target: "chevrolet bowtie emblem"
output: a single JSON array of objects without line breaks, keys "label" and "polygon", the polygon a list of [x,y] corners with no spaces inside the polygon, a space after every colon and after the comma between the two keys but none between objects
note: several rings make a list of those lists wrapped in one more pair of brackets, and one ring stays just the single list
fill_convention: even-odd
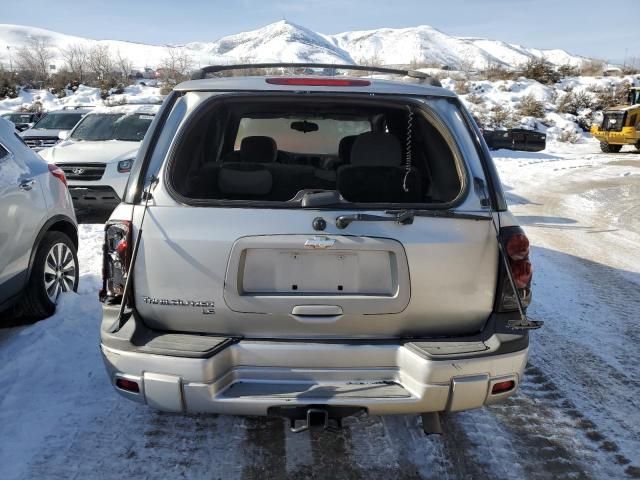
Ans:
[{"label": "chevrolet bowtie emblem", "polygon": [[314,238],[307,239],[304,245],[307,248],[319,249],[330,248],[335,244],[335,240],[325,237],[312,237]]}]

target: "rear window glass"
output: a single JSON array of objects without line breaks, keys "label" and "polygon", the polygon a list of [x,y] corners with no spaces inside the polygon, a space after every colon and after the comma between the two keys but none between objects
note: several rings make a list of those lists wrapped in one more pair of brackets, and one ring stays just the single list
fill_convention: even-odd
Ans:
[{"label": "rear window glass", "polygon": [[40,121],[37,122],[34,128],[43,129],[48,129],[71,130],[78,122],[84,114],[82,113],[49,113],[43,117]]},{"label": "rear window glass", "polygon": [[327,198],[340,205],[364,204],[368,205],[411,204],[451,204],[461,195],[464,171],[446,138],[453,138],[444,131],[446,123],[440,121],[435,110],[397,101],[344,100],[325,102],[318,98],[296,99],[295,103],[272,100],[254,102],[238,99],[219,101],[186,124],[175,150],[169,171],[169,180],[173,190],[186,200],[211,201],[250,201],[256,203],[288,202],[292,207],[301,206],[301,198],[309,193],[332,192]]},{"label": "rear window glass", "polygon": [[284,151],[313,154],[338,154],[339,144],[344,137],[361,134],[371,130],[371,123],[368,119],[348,120],[313,118],[297,118],[242,118],[239,125],[238,132],[234,146],[234,150],[239,150],[243,139],[252,136],[267,136],[274,139],[279,149]]},{"label": "rear window glass", "polygon": [[91,114],[86,116],[73,132],[71,138],[75,140],[94,141],[121,140],[141,142],[153,119],[153,115],[145,114],[122,114]]},{"label": "rear window glass", "polygon": [[10,121],[14,123],[28,123],[32,121],[32,115],[30,114],[9,114],[7,115],[3,115],[3,117]]}]

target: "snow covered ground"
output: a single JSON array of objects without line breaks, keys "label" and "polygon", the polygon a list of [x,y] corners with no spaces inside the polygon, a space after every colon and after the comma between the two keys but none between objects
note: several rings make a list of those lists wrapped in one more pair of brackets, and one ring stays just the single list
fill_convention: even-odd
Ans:
[{"label": "snow covered ground", "polygon": [[227,478],[428,478],[433,479],[520,478],[640,478],[640,358],[638,320],[640,309],[640,216],[640,154],[627,147],[619,154],[601,154],[594,140],[575,146],[552,143],[544,153],[493,152],[512,206],[534,244],[534,300],[530,315],[546,321],[545,327],[532,335],[531,358],[519,393],[504,404],[445,417],[443,437],[424,437],[418,416],[348,418],[342,431],[292,434],[280,419],[164,414],[123,399],[113,391],[103,370],[98,347],[100,264],[102,225],[82,224],[80,256],[82,271],[79,294],[65,294],[55,316],[32,326],[0,329],[0,476],[3,480],[34,478]]},{"label": "snow covered ground", "polygon": [[101,107],[106,105],[133,104],[160,104],[164,98],[160,93],[161,88],[155,86],[139,85],[130,85],[124,88],[124,93],[111,95],[106,102],[101,99],[100,89],[86,86],[81,84],[76,91],[67,91],[67,96],[59,98],[47,90],[21,89],[17,97],[12,99],[8,98],[0,100],[0,114],[14,111],[18,111],[22,108],[26,109],[36,102],[40,102],[45,112],[60,110],[66,107],[78,106]]}]

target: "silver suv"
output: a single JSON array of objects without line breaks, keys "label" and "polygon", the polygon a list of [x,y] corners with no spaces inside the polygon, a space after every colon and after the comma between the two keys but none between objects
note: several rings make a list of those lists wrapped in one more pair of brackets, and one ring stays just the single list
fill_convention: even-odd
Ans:
[{"label": "silver suv", "polygon": [[77,290],[79,275],[77,254],[78,240],[76,219],[63,171],[55,165],[48,164],[24,144],[20,137],[15,134],[13,124],[0,118],[0,318],[4,318],[10,307],[29,318],[43,318],[53,313],[56,303],[61,292]]},{"label": "silver suv", "polygon": [[[498,176],[478,128],[457,97],[420,72],[374,69],[379,74],[403,74],[409,82],[336,75],[337,70],[372,70],[358,66],[261,64],[266,76],[205,78],[207,74],[245,66],[206,67],[198,79],[177,86],[154,119],[136,159],[124,198],[105,227],[103,309],[101,348],[110,379],[120,394],[164,411],[283,416],[299,431],[317,423],[326,426],[351,414],[422,414],[425,432],[438,432],[438,412],[467,410],[504,399],[515,392],[528,359],[528,330],[541,325],[526,318],[531,281],[528,240],[507,208]],[[285,69],[304,74],[283,77]]]}]

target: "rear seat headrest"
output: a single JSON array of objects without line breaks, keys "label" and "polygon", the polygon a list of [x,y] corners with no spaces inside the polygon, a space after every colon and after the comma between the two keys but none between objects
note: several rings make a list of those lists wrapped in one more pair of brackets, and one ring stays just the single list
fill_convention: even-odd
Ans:
[{"label": "rear seat headrest", "polygon": [[338,154],[339,158],[345,162],[349,163],[351,156],[353,146],[355,141],[358,136],[356,135],[351,135],[342,138],[339,143]]},{"label": "rear seat headrest", "polygon": [[250,136],[243,139],[240,146],[240,158],[242,162],[267,163],[275,162],[277,157],[277,146],[275,141],[273,138],[266,136]]},{"label": "rear seat headrest", "polygon": [[351,164],[355,166],[400,166],[402,162],[402,148],[398,139],[393,135],[389,133],[377,132],[367,132],[356,137],[351,152]]}]

